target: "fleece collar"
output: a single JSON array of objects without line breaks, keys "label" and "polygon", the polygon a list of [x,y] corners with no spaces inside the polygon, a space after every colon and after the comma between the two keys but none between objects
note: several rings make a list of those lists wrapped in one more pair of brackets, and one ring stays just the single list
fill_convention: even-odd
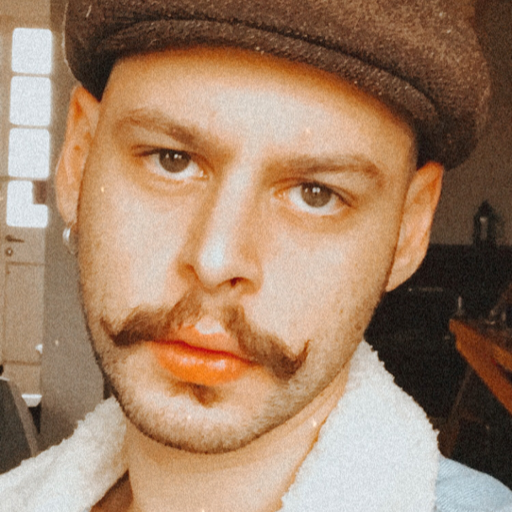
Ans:
[{"label": "fleece collar", "polygon": [[433,512],[435,505],[435,490],[439,460],[437,437],[425,413],[412,398],[400,389],[367,343],[363,341],[352,359],[348,383],[344,395],[329,417],[320,434],[318,441],[301,467],[294,483],[284,497],[281,512],[316,512],[320,510],[327,512]]},{"label": "fleece collar", "polygon": [[[435,504],[435,490],[439,460],[436,436],[423,410],[396,385],[368,344],[362,341],[353,358],[346,391],[322,428],[317,442],[302,465],[293,484],[283,498],[281,512],[402,512],[433,512]],[[0,512],[87,512],[127,470],[123,449],[125,430],[125,419],[116,400],[110,399],[101,404],[79,425],[71,438],[22,464],[18,469],[0,477]]]}]

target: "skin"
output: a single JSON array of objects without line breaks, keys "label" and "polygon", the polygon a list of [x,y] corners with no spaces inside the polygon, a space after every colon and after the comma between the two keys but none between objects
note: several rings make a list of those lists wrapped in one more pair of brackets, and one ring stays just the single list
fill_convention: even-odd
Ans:
[{"label": "skin", "polygon": [[[377,101],[332,76],[309,67],[251,53],[222,49],[197,49],[132,57],[116,64],[101,103],[79,87],[72,95],[66,139],[56,178],[59,207],[65,222],[79,234],[79,261],[84,302],[95,351],[130,422],[128,439],[132,445],[130,475],[134,510],[167,510],[166,476],[183,474],[179,461],[200,468],[209,460],[212,487],[193,491],[194,499],[179,504],[188,482],[180,479],[180,493],[171,494],[178,510],[197,510],[196,506],[217,503],[212,509],[238,510],[251,488],[266,477],[267,497],[255,501],[253,510],[274,510],[315,439],[319,428],[343,393],[351,358],[383,293],[396,287],[413,273],[424,256],[441,185],[442,167],[432,162],[415,170],[415,137],[408,126]],[[259,358],[228,380],[197,388],[198,376],[178,378],[160,363],[148,340],[120,346],[111,337],[137,309],[170,310],[190,293],[200,302],[200,313],[190,315],[190,324],[206,316],[226,329],[226,311],[238,309],[255,332],[278,339],[282,350],[292,359],[307,354],[298,369],[284,380]],[[234,483],[238,475],[255,475],[230,488],[230,497],[221,493],[226,477],[214,479],[224,459],[238,470],[229,476]],[[169,149],[191,160],[180,172],[168,172]],[[273,447],[284,445],[281,469],[272,471]],[[161,492],[149,491],[148,482],[162,481]],[[244,357],[244,350],[230,347],[228,351]]]}]

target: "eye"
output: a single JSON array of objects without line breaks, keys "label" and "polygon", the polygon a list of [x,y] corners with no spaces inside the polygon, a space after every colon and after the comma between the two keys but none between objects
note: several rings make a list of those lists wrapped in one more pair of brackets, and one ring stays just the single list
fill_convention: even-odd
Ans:
[{"label": "eye", "polygon": [[148,154],[160,171],[160,173],[165,173],[166,176],[174,180],[179,181],[185,180],[191,178],[203,177],[203,172],[199,166],[194,161],[191,155],[186,152],[167,149],[158,149]]},{"label": "eye", "polygon": [[294,207],[306,212],[318,215],[327,215],[336,213],[341,207],[343,203],[339,195],[326,186],[314,182],[312,183],[304,183],[289,189],[287,193],[288,199],[292,202]]}]

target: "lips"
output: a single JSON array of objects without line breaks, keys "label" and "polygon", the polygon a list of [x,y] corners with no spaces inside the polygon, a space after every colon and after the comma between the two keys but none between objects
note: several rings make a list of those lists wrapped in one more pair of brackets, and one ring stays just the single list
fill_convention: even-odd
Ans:
[{"label": "lips", "polygon": [[241,377],[254,363],[244,358],[235,339],[229,335],[217,324],[204,325],[200,323],[195,326],[186,326],[179,329],[170,340],[158,340],[148,342],[149,347],[153,353],[159,365],[181,381],[206,386],[215,386],[231,382]]}]

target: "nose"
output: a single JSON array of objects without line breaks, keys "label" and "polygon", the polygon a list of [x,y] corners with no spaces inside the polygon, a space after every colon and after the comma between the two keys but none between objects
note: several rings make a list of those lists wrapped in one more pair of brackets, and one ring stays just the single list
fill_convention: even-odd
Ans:
[{"label": "nose", "polygon": [[261,220],[258,214],[258,203],[251,185],[244,177],[235,176],[220,185],[206,200],[207,204],[202,205],[195,221],[191,226],[181,259],[186,268],[192,271],[204,289],[210,291],[215,291],[221,288],[238,288],[250,293],[255,291],[261,286],[262,272],[260,254],[262,238],[260,231]]}]

